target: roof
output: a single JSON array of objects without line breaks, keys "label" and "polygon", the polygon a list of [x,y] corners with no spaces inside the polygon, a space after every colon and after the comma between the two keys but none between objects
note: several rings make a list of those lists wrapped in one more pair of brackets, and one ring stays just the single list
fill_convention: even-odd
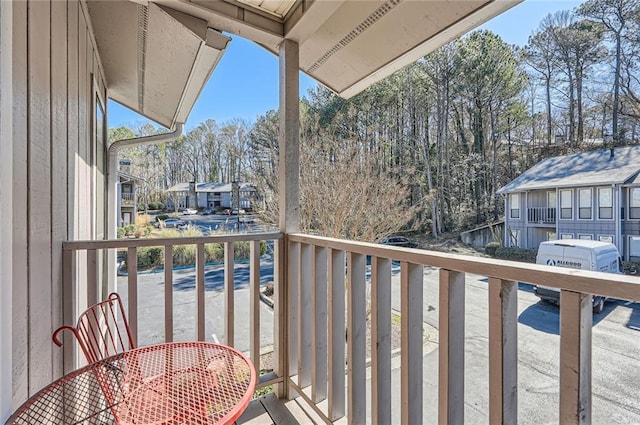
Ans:
[{"label": "roof", "polygon": [[169,128],[173,128],[176,122],[184,123],[202,89],[222,55],[230,38],[208,27],[207,21],[150,3],[118,0],[110,1],[92,0],[87,5],[107,83],[108,97]]},{"label": "roof", "polygon": [[[232,192],[232,183],[196,183],[195,191],[199,193],[210,192]],[[179,183],[171,187],[166,191],[173,192],[185,192],[189,191],[189,187],[190,183]],[[255,188],[252,184],[248,183],[240,183],[240,190],[244,191],[251,190],[255,190]]]},{"label": "roof", "polygon": [[311,0],[131,0],[87,0],[87,6],[106,79],[108,97],[167,127],[173,127],[176,122],[184,123],[202,89],[227,47],[229,35],[247,38],[277,55],[283,40],[296,42],[299,50],[299,69],[345,98],[351,96],[510,8],[523,0],[475,0],[453,1],[413,0],[333,0],[329,1]]},{"label": "roof", "polygon": [[604,248],[616,248],[612,243],[594,240],[572,239],[558,239],[560,240],[547,241],[541,242],[541,245],[567,246],[576,247],[582,247],[591,249]]},{"label": "roof", "polygon": [[189,191],[189,183],[179,183],[175,185],[166,190],[168,191],[171,192],[185,192]]},{"label": "roof", "polygon": [[118,178],[122,181],[128,182],[129,181],[143,181],[145,180],[141,178],[128,173],[123,171],[118,170],[117,172]]},{"label": "roof", "polygon": [[498,191],[502,194],[540,189],[618,184],[629,183],[637,179],[640,171],[640,145],[633,146],[585,152],[576,154],[548,158],[541,161]]},{"label": "roof", "polygon": [[204,1],[154,0],[164,5],[208,21],[210,26],[234,35],[240,35],[257,43],[276,55],[284,39],[299,43],[299,68],[343,97],[353,96],[378,81],[517,4],[523,0],[475,0],[453,1],[413,0],[355,0],[307,1],[275,0]]}]

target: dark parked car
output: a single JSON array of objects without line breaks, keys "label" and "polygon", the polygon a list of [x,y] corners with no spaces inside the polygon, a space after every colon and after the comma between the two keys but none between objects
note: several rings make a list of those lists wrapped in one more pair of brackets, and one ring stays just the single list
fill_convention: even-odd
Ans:
[{"label": "dark parked car", "polygon": [[212,215],[216,213],[214,211],[210,209],[208,209],[204,210],[201,214],[202,215]]},{"label": "dark parked car", "polygon": [[404,247],[415,248],[419,246],[419,242],[415,240],[402,236],[392,235],[394,236],[389,236],[383,239],[382,244],[386,245]]}]

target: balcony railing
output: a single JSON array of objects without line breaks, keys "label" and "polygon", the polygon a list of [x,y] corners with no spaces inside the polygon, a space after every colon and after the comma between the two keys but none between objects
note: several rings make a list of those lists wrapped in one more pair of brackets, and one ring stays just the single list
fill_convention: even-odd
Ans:
[{"label": "balcony railing", "polygon": [[551,224],[556,222],[556,208],[542,207],[532,207],[528,209],[527,219],[529,223],[540,223]]},{"label": "balcony railing", "polygon": [[133,203],[135,200],[135,194],[133,193],[122,193],[121,196],[122,203],[126,205],[133,204]]},{"label": "balcony railing", "polygon": [[[137,250],[142,247],[159,246],[164,248],[164,317],[165,341],[171,341],[174,329],[173,314],[174,273],[172,266],[174,246],[191,244],[196,247],[194,318],[193,326],[197,339],[205,340],[205,243],[221,243],[224,247],[224,322],[226,343],[234,346],[234,325],[249,327],[249,356],[258,365],[260,354],[260,241],[271,241],[273,248],[275,294],[274,299],[273,372],[262,377],[259,387],[275,383],[278,397],[300,397],[328,423],[346,417],[348,423],[366,423],[369,411],[371,423],[392,423],[391,332],[392,267],[400,274],[400,379],[401,421],[405,424],[423,423],[423,296],[430,296],[438,300],[439,354],[438,375],[431,378],[438,386],[438,423],[443,424],[465,423],[465,272],[488,277],[488,407],[490,423],[515,423],[517,419],[518,379],[517,296],[519,280],[561,288],[559,423],[589,423],[591,416],[591,293],[622,299],[640,300],[640,288],[635,277],[565,269],[342,240],[299,234],[266,233],[262,234],[189,238],[73,242],[64,243],[65,323],[73,323],[77,311],[98,298],[98,266],[102,250],[125,247],[127,251],[127,274],[126,297],[131,329],[136,338],[143,319],[138,313],[138,293]],[[233,242],[248,241],[250,245],[249,318],[234,324],[234,269]],[[439,294],[424,294],[423,271],[426,266],[439,268]],[[65,367],[76,368],[76,359],[70,343],[65,345]],[[366,349],[368,313],[371,321],[370,354]],[[367,373],[371,376],[369,399],[367,388]]]}]

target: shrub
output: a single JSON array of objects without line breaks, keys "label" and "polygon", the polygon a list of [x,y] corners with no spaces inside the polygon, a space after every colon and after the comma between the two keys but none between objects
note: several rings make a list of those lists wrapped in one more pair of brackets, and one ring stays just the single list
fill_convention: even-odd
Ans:
[{"label": "shrub", "polygon": [[166,220],[170,216],[167,214],[160,214],[156,216],[156,222],[158,222]]},{"label": "shrub", "polygon": [[136,230],[136,228],[135,224],[129,224],[125,226],[124,227],[124,236],[129,237],[129,236],[133,236]]},{"label": "shrub", "polygon": [[117,237],[118,239],[122,239],[125,238],[125,229],[123,227],[119,227],[117,230]]},{"label": "shrub", "polygon": [[535,263],[536,261],[537,249],[525,249],[510,247],[512,248],[499,247],[501,248],[496,249],[494,255],[497,258],[514,261],[517,261],[531,263]]},{"label": "shrub", "polygon": [[149,226],[151,222],[151,218],[149,215],[145,214],[141,214],[136,217],[136,218],[135,222],[136,226],[140,227]]},{"label": "shrub", "polygon": [[160,267],[163,265],[164,249],[161,247],[140,247],[137,251],[137,255],[138,267],[141,269],[147,269]]},{"label": "shrub", "polygon": [[208,244],[205,244],[205,262],[218,262],[223,260],[224,256],[224,250],[222,245],[218,243],[212,243]]},{"label": "shrub", "polygon": [[496,250],[501,247],[499,242],[489,242],[485,247],[485,253],[491,256],[495,256]]}]

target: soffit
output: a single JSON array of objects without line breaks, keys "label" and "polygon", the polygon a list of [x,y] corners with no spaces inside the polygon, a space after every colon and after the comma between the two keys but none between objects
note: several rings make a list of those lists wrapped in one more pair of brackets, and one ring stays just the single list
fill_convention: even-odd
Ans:
[{"label": "soffit", "polygon": [[523,0],[298,0],[294,2],[285,0],[155,0],[157,2],[203,19],[218,29],[250,39],[277,55],[280,42],[286,38],[298,42],[300,55],[300,69],[344,97],[349,97],[483,23]]},{"label": "soffit", "polygon": [[196,17],[165,9],[152,3],[147,4],[124,1],[97,1],[88,1],[88,7],[100,56],[104,67],[109,97],[118,102],[167,127],[172,127],[177,122],[184,122],[200,92],[223,53],[229,39],[208,27],[207,22]]}]

